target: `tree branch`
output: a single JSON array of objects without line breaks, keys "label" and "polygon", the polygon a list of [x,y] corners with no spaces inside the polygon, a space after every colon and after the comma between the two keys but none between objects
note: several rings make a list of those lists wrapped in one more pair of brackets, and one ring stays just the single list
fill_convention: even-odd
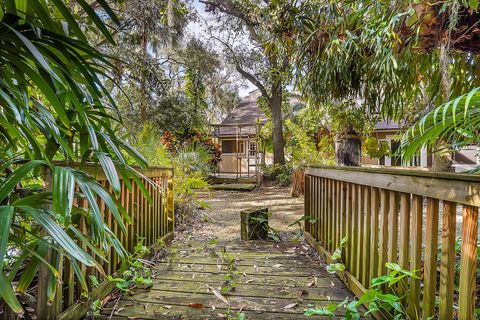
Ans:
[{"label": "tree branch", "polygon": [[245,16],[238,7],[231,2],[227,0],[199,0],[199,2],[206,5],[206,11],[209,12],[217,10],[223,13],[230,15],[239,19],[243,21],[248,25],[254,26],[258,24]]},{"label": "tree branch", "polygon": [[222,44],[231,52],[234,62],[235,68],[243,77],[249,81],[260,90],[261,94],[266,98],[270,99],[270,96],[264,85],[258,80],[256,76],[249,72],[243,69],[239,60],[237,57],[235,52],[228,43],[217,37],[212,35],[211,37],[216,40],[220,42]]},{"label": "tree branch", "polygon": [[270,97],[266,89],[260,81],[252,74],[242,69],[240,65],[237,64],[235,67],[238,72],[245,78],[249,81],[260,90],[261,94],[266,98],[270,99]]}]

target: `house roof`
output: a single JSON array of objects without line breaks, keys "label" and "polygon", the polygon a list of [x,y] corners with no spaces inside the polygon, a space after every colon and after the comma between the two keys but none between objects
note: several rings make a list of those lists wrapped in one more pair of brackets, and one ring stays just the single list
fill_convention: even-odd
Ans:
[{"label": "house roof", "polygon": [[379,131],[388,130],[399,130],[401,129],[401,125],[399,123],[389,120],[381,120],[377,122],[376,126],[376,130],[381,130]]},{"label": "house roof", "polygon": [[262,124],[268,120],[264,112],[257,106],[256,101],[248,100],[244,100],[228,114],[228,116],[221,122],[220,126],[225,125],[243,125],[248,124],[255,125],[258,118]]}]

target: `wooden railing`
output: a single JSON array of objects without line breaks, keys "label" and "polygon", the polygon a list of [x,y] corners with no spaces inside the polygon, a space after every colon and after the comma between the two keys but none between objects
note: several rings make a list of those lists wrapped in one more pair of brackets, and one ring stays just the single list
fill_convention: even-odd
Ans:
[{"label": "wooden railing", "polygon": [[[121,191],[117,198],[130,217],[131,223],[125,223],[127,233],[123,233],[102,199],[97,198],[97,203],[107,225],[115,234],[127,252],[133,252],[136,244],[141,240],[143,245],[150,246],[156,243],[160,239],[170,240],[173,236],[174,224],[173,191],[173,173],[171,168],[151,167],[142,172],[143,176],[137,176],[150,195],[152,202],[148,201],[138,184],[132,179],[128,182],[121,180]],[[74,275],[74,271],[68,259],[64,259],[58,268],[64,283],[58,283],[57,294],[53,304],[47,304],[45,300],[41,298],[46,291],[48,284],[48,267],[43,273],[40,269],[38,281],[38,290],[37,313],[38,319],[80,319],[94,300],[101,299],[114,288],[114,284],[104,280],[106,276],[115,274],[121,266],[121,260],[116,252],[110,247],[103,263],[104,276],[92,268],[80,265],[81,271],[89,281],[89,276],[95,276],[101,284],[96,288],[91,287],[88,299],[82,296],[81,287]],[[100,167],[93,165],[82,166],[82,170],[94,177],[105,189],[112,191],[109,183]],[[88,203],[86,199],[77,199],[76,203],[78,207],[88,208]],[[89,233],[87,224],[81,221],[80,226],[82,233],[88,237]],[[91,253],[90,249],[84,246],[84,249]]]},{"label": "wooden railing", "polygon": [[[339,247],[341,239],[348,238],[341,258],[347,270],[338,273],[357,296],[361,296],[369,286],[373,278],[386,274],[385,262],[395,262],[405,269],[416,270],[421,279],[410,279],[407,285],[396,287],[397,294],[403,298],[403,304],[412,320],[419,314],[423,320],[431,317],[442,319],[475,319],[477,267],[478,208],[480,204],[480,177],[472,175],[405,170],[337,167],[311,167],[306,170],[305,181],[305,215],[313,218],[314,224],[305,223],[305,238],[329,263],[333,251]],[[455,252],[456,240],[461,244],[461,252]],[[456,237],[457,224],[461,233]]]}]

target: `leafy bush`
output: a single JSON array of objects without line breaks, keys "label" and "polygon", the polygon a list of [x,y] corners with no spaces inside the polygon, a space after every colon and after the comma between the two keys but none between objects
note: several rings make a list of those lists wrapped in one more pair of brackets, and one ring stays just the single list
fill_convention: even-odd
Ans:
[{"label": "leafy bush", "polygon": [[160,135],[157,129],[152,125],[147,123],[143,126],[142,130],[135,135],[135,140],[131,143],[144,157],[150,166],[164,166],[168,167],[172,166],[171,160],[167,150],[163,144],[159,143],[160,139]]},{"label": "leafy bush", "polygon": [[221,149],[219,144],[214,143],[213,139],[210,136],[195,129],[186,129],[185,131],[179,132],[174,133],[167,131],[162,135],[161,140],[167,149],[172,154],[176,154],[180,150],[184,148],[192,146],[194,149],[198,146],[203,146],[211,156],[208,162],[212,167],[212,168],[217,166],[221,160]]},{"label": "leafy bush", "polygon": [[[286,119],[285,125],[291,136],[290,142],[288,145],[287,150],[290,156],[290,162],[292,167],[295,168],[308,165],[329,165],[334,164],[335,153],[333,139],[330,134],[322,135],[317,144],[312,137],[312,135],[308,133],[303,126],[295,123],[289,119]],[[318,135],[318,131],[314,133]]]},{"label": "leafy bush", "polygon": [[274,181],[281,186],[289,186],[291,183],[293,170],[290,164],[283,165],[275,164],[273,165],[268,165],[262,166],[262,170],[264,178],[269,181]]},{"label": "leafy bush", "polygon": [[390,147],[387,141],[379,141],[376,137],[370,136],[366,138],[365,138],[362,143],[362,150],[363,154],[368,156],[371,158],[381,158],[381,157],[390,155]]}]

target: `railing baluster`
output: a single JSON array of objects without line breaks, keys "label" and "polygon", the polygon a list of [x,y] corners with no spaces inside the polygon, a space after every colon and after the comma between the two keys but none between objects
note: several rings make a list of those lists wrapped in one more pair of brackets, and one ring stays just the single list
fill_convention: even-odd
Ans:
[{"label": "railing baluster", "polygon": [[365,287],[369,288],[370,279],[369,270],[370,264],[370,260],[369,258],[372,253],[372,250],[370,244],[370,240],[372,231],[371,218],[371,187],[364,187],[363,210],[362,214],[365,218],[364,225],[364,234],[362,240],[363,245],[362,266],[362,282]]},{"label": "railing baluster", "polygon": [[352,253],[352,230],[353,226],[352,215],[352,191],[353,187],[351,183],[346,183],[346,233],[347,241],[345,253],[346,259],[346,265],[351,271]]},{"label": "railing baluster", "polygon": [[[305,174],[304,197],[304,216],[307,217],[312,217],[311,208],[311,201],[312,193],[310,184],[311,182],[311,176],[307,174]],[[308,222],[308,218],[305,218],[304,223],[304,228],[305,232],[311,233],[311,227],[310,229],[311,224]]]},{"label": "railing baluster", "polygon": [[424,278],[423,301],[423,305],[422,309],[424,318],[432,317],[435,313],[436,274],[436,262],[438,242],[438,215],[439,203],[437,199],[427,198],[426,223],[426,234],[424,268]]},{"label": "railing baluster", "polygon": [[318,177],[314,177],[314,190],[315,194],[313,195],[315,204],[315,208],[314,209],[316,221],[314,227],[314,236],[317,241],[321,240],[320,239],[319,230],[321,221],[320,212],[321,188],[320,190],[320,178]]},{"label": "railing baluster", "polygon": [[335,223],[335,228],[334,232],[335,236],[335,249],[339,247],[340,246],[341,234],[341,182],[339,181],[335,181],[335,208],[336,206],[335,214],[336,218]]},{"label": "railing baluster", "polygon": [[[400,196],[400,229],[399,252],[399,264],[403,269],[409,269],[409,252],[410,232],[410,209],[411,211],[410,202],[411,194],[402,193]],[[404,296],[408,289],[408,284],[404,281],[408,281],[408,279],[404,279],[403,281],[399,283],[398,292],[399,296]],[[402,303],[406,303],[406,298],[404,298]]]},{"label": "railing baluster", "polygon": [[361,185],[357,185],[357,224],[356,222],[357,230],[356,234],[357,236],[357,242],[356,251],[357,255],[356,264],[356,276],[361,282],[363,270],[362,267],[363,266],[362,262],[364,255],[363,249],[364,227],[363,204],[363,188]]},{"label": "railing baluster", "polygon": [[321,181],[321,196],[322,194],[321,201],[321,223],[319,232],[322,240],[323,245],[326,247],[326,228],[327,222],[326,224],[327,206],[327,202],[326,189],[327,179],[322,178]]},{"label": "railing baluster", "polygon": [[384,275],[386,270],[385,265],[387,261],[388,235],[388,217],[389,199],[389,195],[386,190],[380,188],[380,221],[379,244],[379,248],[378,271],[378,276]]},{"label": "railing baluster", "polygon": [[[423,202],[423,197],[414,195],[412,197],[412,223],[411,242],[412,240],[411,249],[411,263],[410,270],[416,271],[418,276],[420,276],[421,261],[422,239]],[[408,300],[408,313],[411,318],[415,318],[420,312],[420,279],[416,279],[410,278],[410,284]]]},{"label": "railing baluster", "polygon": [[388,254],[388,262],[392,262],[397,263],[398,228],[398,215],[397,196],[396,192],[390,190],[389,195],[389,212],[388,216],[389,222]]},{"label": "railing baluster", "polygon": [[332,211],[331,210],[330,195],[331,187],[330,189],[330,184],[331,180],[326,178],[325,183],[325,212],[324,214],[325,218],[325,222],[323,226],[323,231],[325,242],[325,248],[328,250],[326,251],[330,250],[330,229],[331,215]]},{"label": "railing baluster", "polygon": [[331,252],[335,251],[334,230],[335,209],[334,196],[334,180],[329,179],[329,213],[328,218],[329,226],[327,236],[328,234],[328,241],[329,245],[328,247]]},{"label": "railing baluster", "polygon": [[370,281],[374,278],[378,276],[379,247],[379,208],[380,204],[379,193],[379,188],[372,188],[371,195],[371,226],[370,257]]},{"label": "railing baluster", "polygon": [[443,218],[441,255],[440,278],[440,292],[439,315],[440,319],[453,319],[453,304],[454,282],[455,260],[455,248],[456,226],[456,204],[448,201],[443,201]]},{"label": "railing baluster", "polygon": [[[347,234],[346,229],[346,200],[348,195],[347,194],[346,187],[347,187],[346,183],[342,182],[340,184],[340,241],[344,238],[345,238]],[[344,255],[345,253],[345,249],[343,253]]]},{"label": "railing baluster", "polygon": [[476,274],[477,252],[478,222],[478,208],[465,205],[463,209],[462,244],[461,253],[460,269],[459,306],[459,312],[458,316],[459,320],[475,319],[475,314]]}]

